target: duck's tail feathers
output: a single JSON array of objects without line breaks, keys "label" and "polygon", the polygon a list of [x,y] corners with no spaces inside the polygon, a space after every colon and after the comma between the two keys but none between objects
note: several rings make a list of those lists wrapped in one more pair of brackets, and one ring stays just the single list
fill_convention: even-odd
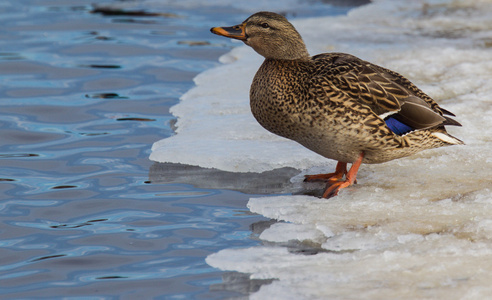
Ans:
[{"label": "duck's tail feathers", "polygon": [[442,116],[446,119],[445,120],[442,124],[442,125],[455,126],[462,126],[459,122],[447,116]]},{"label": "duck's tail feathers", "polygon": [[456,138],[444,131],[435,131],[437,132],[433,132],[432,135],[445,143],[451,145],[462,145],[466,144],[462,141]]}]

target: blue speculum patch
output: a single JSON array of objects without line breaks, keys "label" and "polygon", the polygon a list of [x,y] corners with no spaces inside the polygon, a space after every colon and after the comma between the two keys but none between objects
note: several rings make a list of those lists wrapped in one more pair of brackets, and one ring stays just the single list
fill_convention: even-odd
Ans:
[{"label": "blue speculum patch", "polygon": [[395,134],[400,135],[400,136],[408,133],[414,130],[416,130],[415,129],[405,124],[391,116],[385,119],[386,124]]}]

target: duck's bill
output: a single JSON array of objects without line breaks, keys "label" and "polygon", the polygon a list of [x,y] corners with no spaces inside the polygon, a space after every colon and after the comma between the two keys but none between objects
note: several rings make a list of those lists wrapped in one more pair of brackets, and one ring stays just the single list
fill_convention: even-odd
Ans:
[{"label": "duck's bill", "polygon": [[241,40],[246,40],[247,36],[244,29],[245,25],[241,24],[239,25],[228,27],[215,27],[211,28],[211,32],[218,35],[224,36],[230,38]]}]

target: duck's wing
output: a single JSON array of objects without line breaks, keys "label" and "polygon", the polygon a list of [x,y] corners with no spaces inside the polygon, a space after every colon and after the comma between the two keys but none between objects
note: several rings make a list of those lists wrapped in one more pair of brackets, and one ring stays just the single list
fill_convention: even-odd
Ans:
[{"label": "duck's wing", "polygon": [[439,107],[436,102],[403,76],[397,73],[362,60],[352,55],[336,53],[329,53],[313,57],[317,71],[316,77],[324,77],[329,84],[329,89],[335,89],[337,94],[342,96],[347,101],[362,103],[368,106],[373,112],[386,121],[390,119],[410,127],[407,131],[431,128],[444,125],[461,125],[457,122],[443,114],[453,114]]}]

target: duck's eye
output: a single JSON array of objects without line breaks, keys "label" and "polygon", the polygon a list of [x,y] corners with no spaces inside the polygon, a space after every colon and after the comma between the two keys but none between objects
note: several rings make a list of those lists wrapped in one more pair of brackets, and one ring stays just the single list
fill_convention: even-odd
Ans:
[{"label": "duck's eye", "polygon": [[268,23],[263,23],[262,22],[261,27],[265,28],[269,28],[270,27]]}]

